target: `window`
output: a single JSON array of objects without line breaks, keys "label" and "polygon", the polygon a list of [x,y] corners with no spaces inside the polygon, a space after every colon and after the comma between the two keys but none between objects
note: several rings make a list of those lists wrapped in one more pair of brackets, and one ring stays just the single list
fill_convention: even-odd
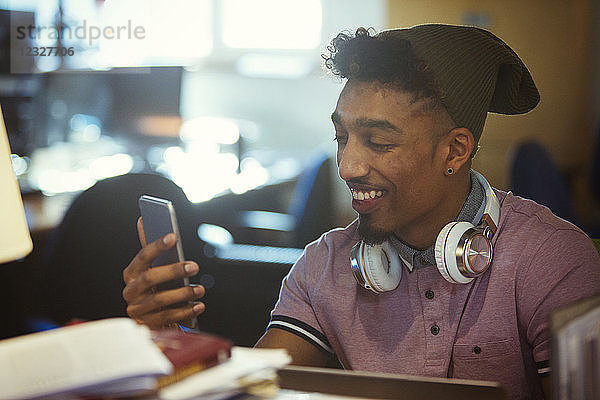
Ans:
[{"label": "window", "polygon": [[210,0],[107,0],[101,12],[101,18],[105,26],[121,27],[128,26],[139,27],[138,31],[143,33],[143,40],[137,40],[133,37],[127,37],[122,40],[112,40],[105,38],[101,42],[100,53],[103,59],[113,66],[160,65],[184,65],[209,54],[212,49],[212,9]]},{"label": "window", "polygon": [[[36,11],[34,30],[28,30],[28,39],[32,40],[29,46],[69,48],[69,52],[61,57],[34,57],[40,71],[51,71],[63,67],[69,69],[103,69],[126,66],[184,65],[193,63],[211,52],[213,43],[212,10],[212,0],[108,0],[104,1],[90,0],[63,0],[60,13],[57,0],[48,1],[0,2],[0,6],[15,10]],[[11,39],[18,37],[16,25],[11,30]],[[14,43],[13,45],[23,47],[25,43]]]},{"label": "window", "polygon": [[223,0],[222,5],[222,35],[224,44],[233,48],[295,49],[313,49],[319,47],[321,40],[322,12],[321,0],[257,0],[253,1],[241,0]]}]

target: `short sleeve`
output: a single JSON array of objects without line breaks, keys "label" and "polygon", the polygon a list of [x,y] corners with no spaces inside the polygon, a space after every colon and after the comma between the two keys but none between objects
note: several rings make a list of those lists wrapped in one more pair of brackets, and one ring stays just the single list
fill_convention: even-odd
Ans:
[{"label": "short sleeve", "polygon": [[560,229],[555,231],[542,242],[532,258],[529,266],[519,271],[516,289],[516,294],[520,329],[526,334],[527,340],[531,346],[534,359],[538,365],[545,365],[550,358],[550,342],[551,334],[549,326],[549,317],[551,312],[557,308],[587,297],[600,293],[600,260],[592,241],[583,233],[574,229]]},{"label": "short sleeve", "polygon": [[312,248],[309,246],[293,266],[288,274],[283,280],[279,298],[271,315],[271,320],[267,329],[277,328],[296,334],[326,352],[334,353],[326,337],[321,330],[313,309],[311,305],[311,298],[309,288],[314,287],[314,283],[315,277],[310,275],[310,256]]}]

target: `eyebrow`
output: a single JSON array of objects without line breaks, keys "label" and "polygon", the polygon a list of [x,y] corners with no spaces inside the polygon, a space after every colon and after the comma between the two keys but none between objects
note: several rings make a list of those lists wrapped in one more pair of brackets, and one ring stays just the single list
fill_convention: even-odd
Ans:
[{"label": "eyebrow", "polygon": [[[353,123],[359,127],[370,128],[374,128],[392,131],[401,134],[403,130],[401,129],[387,120],[367,118],[359,118]],[[331,120],[335,123],[342,124],[341,118],[337,112],[333,112],[331,116]]]},{"label": "eyebrow", "polygon": [[341,124],[341,119],[337,111],[335,111],[331,114],[331,118],[332,122],[336,123]]}]

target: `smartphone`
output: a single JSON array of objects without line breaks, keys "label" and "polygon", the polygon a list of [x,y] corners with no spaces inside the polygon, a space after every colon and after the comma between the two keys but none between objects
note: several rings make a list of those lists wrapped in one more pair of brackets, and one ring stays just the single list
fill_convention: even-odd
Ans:
[{"label": "smartphone", "polygon": [[[147,244],[151,243],[170,233],[174,233],[176,237],[176,245],[167,250],[154,260],[152,267],[171,264],[184,261],[183,247],[174,207],[171,201],[164,199],[148,195],[142,195],[139,199],[139,207],[143,223],[143,226]],[[167,282],[156,286],[160,291],[174,289],[190,285],[188,277]],[[195,318],[194,321],[190,321],[186,326],[195,327],[196,323]]]},{"label": "smartphone", "polygon": [[177,239],[176,245],[156,258],[152,264],[153,267],[163,265],[171,264],[184,261],[183,249],[174,207],[171,201],[147,195],[142,195],[139,200],[139,206],[142,219],[147,245],[170,233],[174,233]]}]

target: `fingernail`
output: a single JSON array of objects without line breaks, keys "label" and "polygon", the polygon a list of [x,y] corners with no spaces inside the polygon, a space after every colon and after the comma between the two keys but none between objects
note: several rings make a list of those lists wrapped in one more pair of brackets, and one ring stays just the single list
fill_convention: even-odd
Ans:
[{"label": "fingernail", "polygon": [[192,288],[195,295],[199,295],[203,294],[204,289],[200,286],[195,286]]},{"label": "fingernail", "polygon": [[198,303],[200,304],[195,304],[192,309],[194,313],[201,313],[204,309],[205,307],[203,303]]},{"label": "fingernail", "polygon": [[163,239],[163,243],[168,245],[172,243],[175,239],[175,234],[173,233],[168,233]]},{"label": "fingernail", "polygon": [[186,273],[191,274],[198,272],[198,266],[195,264],[185,264],[184,269]]}]

